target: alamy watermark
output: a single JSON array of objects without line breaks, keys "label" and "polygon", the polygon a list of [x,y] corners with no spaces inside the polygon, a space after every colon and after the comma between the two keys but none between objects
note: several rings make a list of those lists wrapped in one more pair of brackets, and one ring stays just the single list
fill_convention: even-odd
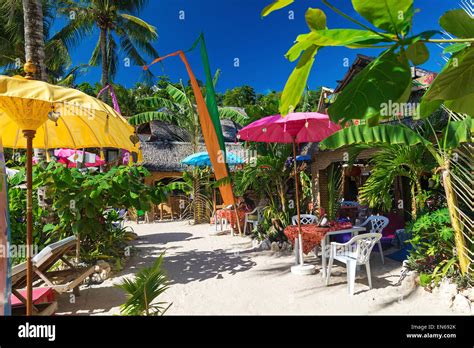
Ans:
[{"label": "alamy watermark", "polygon": [[[0,258],[15,258],[26,259],[27,255],[27,245],[25,244],[18,244],[20,245],[12,244],[8,243],[6,247],[5,245],[0,245]],[[39,251],[38,245],[32,245],[31,248],[31,255],[36,255]]]},{"label": "alamy watermark", "polygon": [[418,108],[419,104],[414,102],[412,103],[406,102],[408,103],[394,102],[391,100],[385,103],[385,102],[380,104],[380,115],[383,117],[397,116],[398,117],[402,116],[407,117],[405,116],[418,117]]}]

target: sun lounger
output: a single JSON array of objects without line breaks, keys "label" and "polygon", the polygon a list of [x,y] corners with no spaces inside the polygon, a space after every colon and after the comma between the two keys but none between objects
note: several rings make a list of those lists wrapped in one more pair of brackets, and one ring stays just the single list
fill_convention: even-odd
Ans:
[{"label": "sun lounger", "polygon": [[[89,276],[94,272],[94,266],[83,268],[78,268],[71,264],[65,257],[65,255],[75,250],[77,240],[75,236],[71,236],[60,241],[50,244],[32,258],[33,274],[33,283],[42,283],[60,293],[63,293],[73,289],[75,295],[79,296],[79,285]],[[26,262],[13,266],[12,273],[12,291],[14,295],[24,303],[26,303],[26,299],[20,294],[18,290],[26,287]],[[61,259],[68,268],[66,269],[51,271],[50,269]]]}]

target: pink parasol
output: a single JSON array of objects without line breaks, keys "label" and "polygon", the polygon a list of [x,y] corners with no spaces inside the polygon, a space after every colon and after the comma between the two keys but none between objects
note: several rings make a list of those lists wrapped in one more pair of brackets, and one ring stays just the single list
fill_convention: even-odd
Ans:
[{"label": "pink parasol", "polygon": [[340,126],[330,121],[329,116],[314,112],[302,112],[300,113],[291,113],[284,117],[280,115],[269,116],[256,121],[248,125],[239,131],[237,137],[242,140],[258,142],[279,143],[292,143],[293,147],[296,199],[298,222],[299,265],[292,267],[292,272],[299,274],[310,274],[314,272],[313,265],[304,265],[300,214],[299,193],[296,156],[296,143],[318,142],[323,140],[341,128]]}]

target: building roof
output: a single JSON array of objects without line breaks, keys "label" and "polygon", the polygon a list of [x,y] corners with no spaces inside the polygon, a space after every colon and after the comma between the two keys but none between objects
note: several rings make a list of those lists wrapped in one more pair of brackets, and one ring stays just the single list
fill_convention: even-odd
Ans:
[{"label": "building roof", "polygon": [[[158,172],[181,172],[186,171],[187,166],[181,164],[181,160],[194,153],[191,142],[179,142],[175,141],[169,142],[158,141],[154,142],[142,142],[143,160],[143,164],[148,170]],[[244,157],[242,153],[244,150],[242,143],[231,143],[227,142],[225,145],[228,152],[234,153],[240,157]],[[199,144],[197,152],[206,151],[207,150],[204,144]]]}]

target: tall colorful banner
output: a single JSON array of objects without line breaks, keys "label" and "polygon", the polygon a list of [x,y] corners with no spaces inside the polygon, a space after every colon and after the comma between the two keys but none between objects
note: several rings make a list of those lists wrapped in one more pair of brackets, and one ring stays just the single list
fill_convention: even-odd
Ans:
[{"label": "tall colorful banner", "polygon": [[9,244],[10,236],[7,192],[7,182],[5,161],[2,144],[0,139],[0,315],[10,315],[11,313],[10,299],[11,291],[11,279],[9,259]]},{"label": "tall colorful banner", "polygon": [[201,33],[197,40],[193,45],[188,51],[194,50],[199,43],[200,47],[200,52],[206,78],[206,104],[213,124],[218,138],[220,148],[223,154],[224,158],[226,158],[226,152],[225,143],[223,135],[215,92],[215,89],[213,80],[209,61],[206,47],[205,42],[204,35]]},{"label": "tall colorful banner", "polygon": [[[188,73],[195,98],[202,132],[206,146],[215,175],[217,181],[228,178],[230,179],[229,171],[225,159],[225,146],[224,142],[218,114],[213,111],[217,118],[212,118],[201,91],[195,76],[183,51],[178,51],[156,59],[150,64],[144,67],[145,71],[153,64],[172,56],[179,56],[184,64]],[[219,188],[225,205],[235,204],[235,201],[230,180],[227,182],[223,180]],[[217,104],[215,104],[215,110],[217,110]],[[209,77],[210,75],[210,67],[209,69]],[[212,78],[210,83],[212,84]]]}]

